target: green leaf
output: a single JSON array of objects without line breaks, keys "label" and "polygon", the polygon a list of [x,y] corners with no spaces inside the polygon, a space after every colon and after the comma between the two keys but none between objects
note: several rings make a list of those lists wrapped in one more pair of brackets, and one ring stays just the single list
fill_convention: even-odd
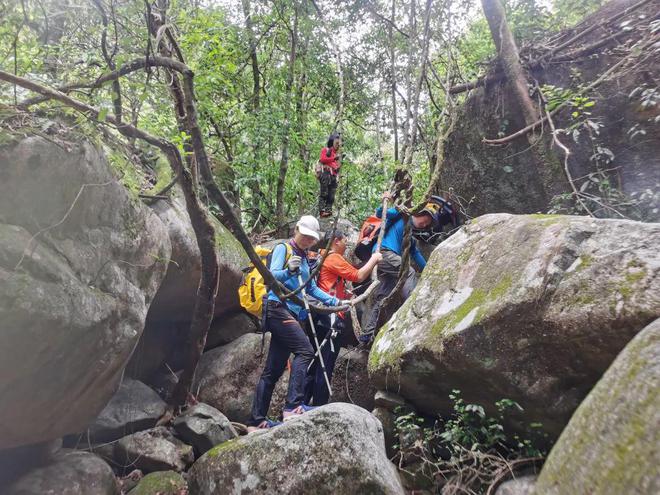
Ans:
[{"label": "green leaf", "polygon": [[105,121],[108,114],[108,108],[104,107],[102,107],[99,112],[97,117],[97,121],[102,122],[104,122]]}]

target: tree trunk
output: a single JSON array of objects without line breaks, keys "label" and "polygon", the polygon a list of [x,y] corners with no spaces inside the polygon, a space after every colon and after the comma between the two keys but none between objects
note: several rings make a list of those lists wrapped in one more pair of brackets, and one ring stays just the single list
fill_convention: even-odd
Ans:
[{"label": "tree trunk", "polygon": [[[518,103],[526,125],[531,125],[539,119],[539,114],[530,96],[526,77],[519,59],[519,53],[512,34],[507,22],[504,9],[500,0],[482,0],[482,5],[503,70],[511,86],[515,98]],[[533,166],[535,170],[535,192],[542,201],[547,203],[548,199],[545,185],[545,181],[551,180],[548,176],[548,161],[552,159],[547,156],[551,151],[546,148],[544,143],[540,142],[540,135],[530,131],[527,135]]]},{"label": "tree trunk", "polygon": [[409,12],[409,29],[407,70],[405,75],[406,85],[406,92],[405,97],[406,101],[405,108],[405,114],[403,130],[403,140],[401,153],[405,159],[408,147],[410,143],[411,119],[412,114],[411,109],[412,81],[415,65],[417,48],[416,43],[417,38],[416,23],[416,4],[415,0],[411,0]]},{"label": "tree trunk", "polygon": [[294,81],[298,39],[298,5],[294,1],[294,13],[293,26],[291,30],[291,47],[289,56],[287,77],[285,85],[285,101],[284,105],[285,119],[283,126],[283,137],[282,148],[276,192],[276,214],[277,227],[278,231],[285,223],[284,202],[284,197],[285,181],[288,168],[289,152],[291,117],[290,113],[293,85]]},{"label": "tree trunk", "polygon": [[519,57],[518,49],[506,19],[504,8],[500,0],[482,0],[482,5],[502,67],[511,85],[524,117],[525,123],[529,125],[538,120],[539,116],[534,104],[530,97],[527,82]]},{"label": "tree trunk", "polygon": [[[305,100],[307,83],[307,73],[305,66],[310,37],[309,35],[305,35],[303,41],[300,52],[299,57],[302,69],[296,85],[295,98],[296,132],[300,140],[299,151],[299,157],[301,161],[304,172],[308,174],[310,165],[310,154],[305,137],[305,131],[307,124],[307,109]],[[302,201],[300,205],[302,208]]]},{"label": "tree trunk", "polygon": [[393,35],[393,26],[395,22],[396,6],[395,0],[392,0],[391,15],[391,21],[388,34],[390,54],[391,82],[392,118],[392,125],[394,141],[394,157],[395,163],[399,161],[398,123],[396,103],[396,91],[397,93],[396,82],[395,51]]},{"label": "tree trunk", "polygon": [[411,166],[416,143],[417,130],[419,117],[419,100],[423,82],[426,74],[426,64],[430,39],[430,18],[431,14],[432,0],[427,0],[425,9],[424,20],[424,26],[422,46],[422,52],[419,64],[419,72],[418,76],[412,97],[413,101],[409,103],[408,107],[412,113],[411,122],[409,133],[408,144],[404,158],[404,166]]},{"label": "tree trunk", "polygon": [[243,12],[245,16],[245,24],[248,37],[249,48],[250,52],[249,55],[252,67],[253,85],[253,89],[252,102],[253,110],[257,113],[260,107],[260,93],[261,89],[259,68],[257,54],[257,47],[250,10],[250,5],[249,0],[241,0],[242,4]]}]

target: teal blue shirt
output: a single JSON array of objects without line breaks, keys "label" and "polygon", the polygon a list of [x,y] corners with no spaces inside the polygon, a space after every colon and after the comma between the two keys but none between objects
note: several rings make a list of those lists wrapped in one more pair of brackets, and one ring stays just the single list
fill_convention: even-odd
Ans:
[{"label": "teal blue shirt", "polygon": [[[403,241],[405,230],[405,220],[399,211],[395,208],[390,208],[387,210],[386,229],[382,243],[382,247],[396,253],[401,257]],[[421,269],[424,269],[426,265],[426,260],[417,248],[415,240],[411,238],[411,248],[410,253],[412,258]],[[382,217],[382,206],[376,210],[376,216]],[[375,252],[376,244],[373,249]]]}]

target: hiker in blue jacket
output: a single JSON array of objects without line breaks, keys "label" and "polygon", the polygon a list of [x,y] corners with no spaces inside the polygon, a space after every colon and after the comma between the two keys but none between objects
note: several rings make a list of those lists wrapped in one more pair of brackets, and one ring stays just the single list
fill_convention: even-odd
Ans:
[{"label": "hiker in blue jacket", "polygon": [[[283,412],[284,421],[300,415],[314,408],[303,403],[307,369],[314,357],[314,352],[311,342],[303,328],[307,318],[306,310],[288,298],[284,304],[271,289],[264,305],[263,330],[271,332],[271,339],[265,366],[257,385],[248,428],[249,432],[278,425],[279,424],[266,418],[274,388],[284,371],[290,354],[294,354],[285,406]],[[282,283],[290,292],[299,288],[299,276],[304,281],[306,293],[326,306],[349,305],[350,301],[341,301],[319,289],[315,281],[310,278],[310,268],[307,257],[307,252],[320,238],[318,221],[315,217],[306,215],[297,222],[294,237],[287,242],[277,245],[273,250],[269,268],[275,279]]]},{"label": "hiker in blue jacket", "polygon": [[[387,209],[385,232],[381,247],[382,259],[378,264],[378,278],[380,282],[376,290],[375,300],[359,341],[366,343],[372,339],[375,333],[383,300],[390,294],[396,285],[402,261],[403,243],[406,219],[396,207]],[[441,210],[441,205],[429,201],[419,213],[410,217],[410,221],[414,229],[425,230],[432,228],[437,221]],[[417,283],[416,271],[410,266],[402,291],[403,300],[407,299]],[[417,248],[415,240],[411,238],[410,252],[411,258],[422,271],[426,265],[426,260]],[[385,192],[382,197],[390,202],[392,198],[391,193]],[[382,206],[376,210],[376,216],[382,217]],[[372,250],[376,250],[375,243]]]}]

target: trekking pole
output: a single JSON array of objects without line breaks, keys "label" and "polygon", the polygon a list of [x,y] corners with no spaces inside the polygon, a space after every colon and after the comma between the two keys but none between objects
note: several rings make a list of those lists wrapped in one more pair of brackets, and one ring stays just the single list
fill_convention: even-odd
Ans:
[{"label": "trekking pole", "polygon": [[[314,357],[317,357],[319,354],[321,349],[329,342],[331,347],[331,352],[335,353],[334,342],[334,338],[338,335],[336,330],[332,329],[325,338],[320,344],[320,345],[315,353]],[[312,368],[313,362],[308,366],[308,371]]]},{"label": "trekking pole", "polygon": [[323,357],[320,352],[320,348],[319,343],[314,324],[307,297],[306,290],[305,290],[301,273],[299,273],[298,276],[299,283],[302,288],[301,292],[308,318],[310,324],[316,347],[317,348],[320,362],[329,394],[329,396],[332,396],[332,391],[329,379],[327,373]]}]

